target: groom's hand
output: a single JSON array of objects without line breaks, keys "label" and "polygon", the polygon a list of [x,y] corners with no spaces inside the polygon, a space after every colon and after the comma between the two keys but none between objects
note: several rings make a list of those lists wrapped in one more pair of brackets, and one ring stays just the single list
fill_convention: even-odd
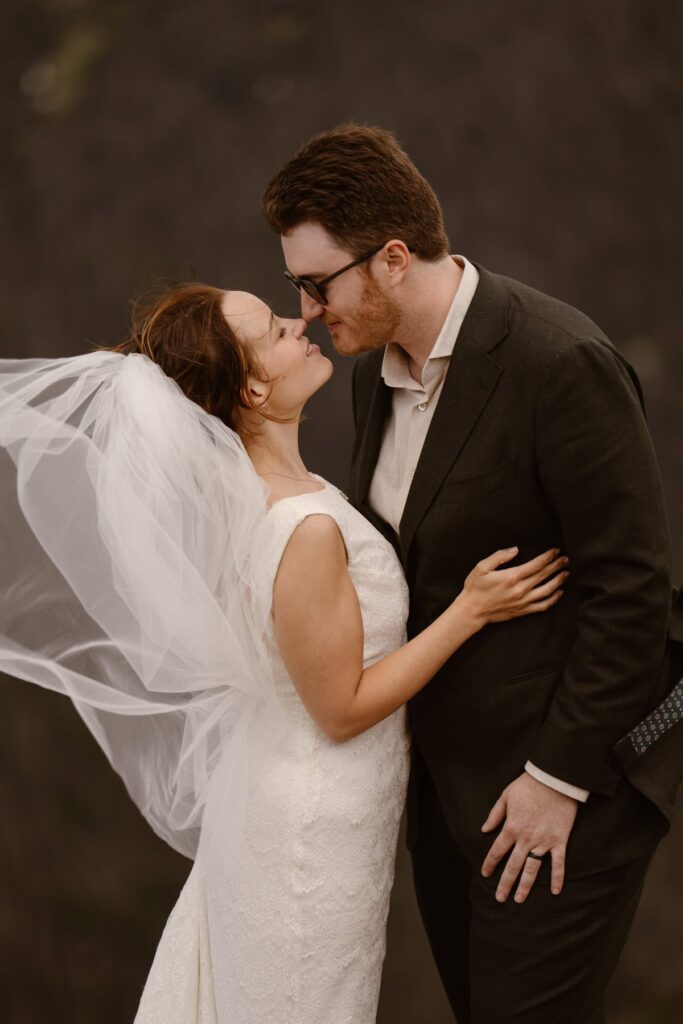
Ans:
[{"label": "groom's hand", "polygon": [[555,895],[560,893],[564,880],[566,846],[576,817],[578,802],[524,773],[507,787],[493,806],[482,828],[483,832],[490,832],[502,824],[502,829],[492,845],[482,865],[482,874],[486,877],[490,876],[504,856],[512,850],[500,879],[495,898],[501,902],[506,901],[518,877],[519,881],[514,899],[518,904],[525,900],[535,881],[542,861],[528,856],[530,851],[537,854],[550,855],[552,859],[551,890]]}]

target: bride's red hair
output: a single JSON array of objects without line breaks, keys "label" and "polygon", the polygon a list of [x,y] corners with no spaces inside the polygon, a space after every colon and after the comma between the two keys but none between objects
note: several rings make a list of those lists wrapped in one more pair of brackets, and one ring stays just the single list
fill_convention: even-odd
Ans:
[{"label": "bride's red hair", "polygon": [[[256,410],[248,389],[248,377],[252,376],[266,383],[264,374],[245,345],[241,343],[226,319],[221,306],[225,293],[220,288],[197,282],[179,284],[165,290],[146,293],[132,302],[131,330],[127,339],[109,350],[142,353],[159,365],[167,375],[176,381],[187,397],[232,428],[237,429],[236,413],[239,409]],[[260,409],[259,413],[268,419],[267,414]]]}]

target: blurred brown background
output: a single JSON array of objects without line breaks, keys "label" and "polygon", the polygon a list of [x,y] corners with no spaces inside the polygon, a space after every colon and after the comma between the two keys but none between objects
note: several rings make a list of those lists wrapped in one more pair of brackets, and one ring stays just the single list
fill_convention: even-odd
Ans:
[{"label": "blurred brown background", "polygon": [[[0,18],[2,272],[0,276],[0,354],[54,356],[83,352],[91,342],[114,343],[125,333],[127,298],[158,277],[198,277],[217,284],[254,290],[284,312],[296,311],[295,296],[281,276],[281,251],[259,216],[259,194],[282,160],[310,134],[350,117],[392,128],[441,196],[453,249],[577,305],[598,321],[636,365],[644,385],[670,510],[678,581],[683,580],[683,485],[680,242],[683,88],[680,66],[683,6],[671,0],[575,0],[570,4],[520,0],[319,3],[312,0],[227,2],[215,0],[4,0]],[[22,683],[5,679],[0,690],[0,1020],[13,1024],[130,1022],[161,930],[190,865],[153,837],[68,702]],[[683,825],[681,821],[659,851],[611,997],[613,1024],[680,1024],[683,1020]],[[380,1024],[451,1022],[415,911],[405,853],[400,847]],[[309,465],[344,487],[351,432],[348,387],[351,363],[337,361],[335,380],[311,408],[303,439]],[[312,333],[329,350],[326,332]]]}]

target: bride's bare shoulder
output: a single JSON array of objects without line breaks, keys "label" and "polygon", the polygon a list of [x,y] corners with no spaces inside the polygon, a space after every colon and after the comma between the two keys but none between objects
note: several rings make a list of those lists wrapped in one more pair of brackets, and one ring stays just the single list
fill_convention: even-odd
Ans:
[{"label": "bride's bare shoulder", "polygon": [[309,575],[334,577],[341,568],[346,568],[348,559],[345,543],[338,525],[333,516],[325,513],[315,513],[305,517],[293,531],[285,548],[279,569],[277,583],[286,578],[296,587],[300,586],[304,577]]}]

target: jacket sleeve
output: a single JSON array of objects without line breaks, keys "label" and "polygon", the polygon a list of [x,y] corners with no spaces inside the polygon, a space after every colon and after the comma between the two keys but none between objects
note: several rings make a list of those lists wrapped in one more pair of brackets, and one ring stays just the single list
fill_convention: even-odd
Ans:
[{"label": "jacket sleeve", "polygon": [[671,572],[669,538],[659,474],[640,399],[638,380],[624,359],[606,343],[589,339],[576,341],[552,358],[539,392],[536,423],[537,465],[542,487],[561,524],[563,550],[571,557],[571,585],[578,590],[577,632],[561,680],[529,758],[540,769],[571,784],[607,795],[615,790],[621,772],[611,752],[614,743],[647,712],[664,654],[671,596]]}]

